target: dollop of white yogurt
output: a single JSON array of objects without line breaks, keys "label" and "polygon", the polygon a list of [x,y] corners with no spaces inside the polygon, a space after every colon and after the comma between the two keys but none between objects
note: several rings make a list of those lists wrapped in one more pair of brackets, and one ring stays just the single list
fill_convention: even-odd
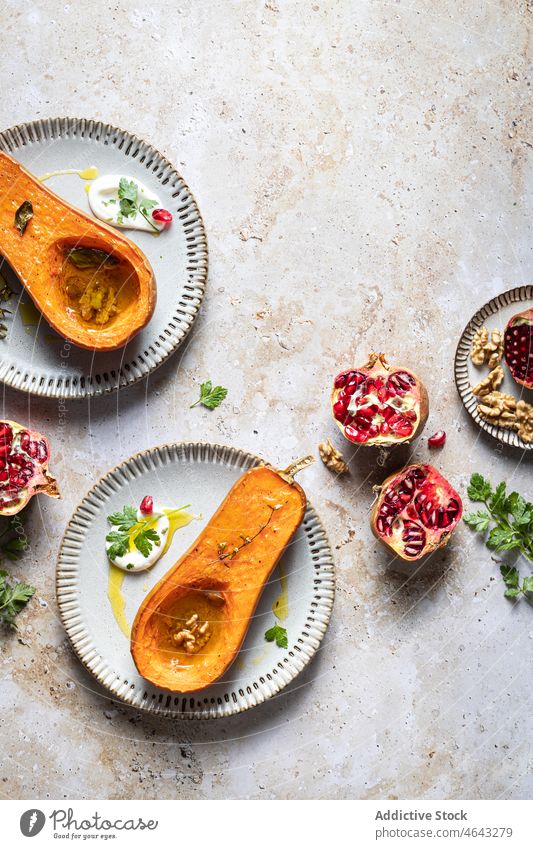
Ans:
[{"label": "dollop of white yogurt", "polygon": [[[136,178],[123,175],[112,174],[102,176],[92,181],[88,193],[88,199],[91,210],[95,217],[107,223],[120,228],[127,229],[142,230],[154,233],[156,229],[160,231],[165,228],[165,224],[154,220],[151,213],[154,209],[162,208],[161,199]],[[120,179],[124,179],[134,182],[137,187],[139,203],[145,200],[153,201],[157,204],[147,211],[149,222],[139,213],[126,217],[121,216],[120,209],[120,201],[118,195]]]},{"label": "dollop of white yogurt", "polygon": [[[137,509],[137,521],[144,521],[147,519],[158,519],[152,526],[159,537],[160,543],[152,543],[152,547],[147,557],[142,554],[133,543],[129,552],[125,555],[113,559],[109,558],[113,564],[127,572],[138,572],[143,571],[151,567],[159,558],[162,554],[167,541],[170,525],[167,513],[170,512],[169,508],[154,503],[152,513],[148,515]],[[112,544],[106,540],[106,550],[107,552]]]}]

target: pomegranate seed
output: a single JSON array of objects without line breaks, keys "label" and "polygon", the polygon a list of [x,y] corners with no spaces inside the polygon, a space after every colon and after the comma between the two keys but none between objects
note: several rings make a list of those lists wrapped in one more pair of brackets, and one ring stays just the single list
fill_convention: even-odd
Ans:
[{"label": "pomegranate seed", "polygon": [[341,373],[335,378],[334,385],[335,388],[340,388],[344,387],[346,383],[348,378],[348,374],[346,373]]},{"label": "pomegranate seed", "polygon": [[153,511],[153,496],[145,496],[142,500],[140,506],[140,511],[145,514],[151,514]]},{"label": "pomegranate seed", "polygon": [[366,442],[368,439],[368,433],[364,430],[358,428],[351,424],[350,424],[345,427],[345,433],[348,439],[355,442],[362,443]]},{"label": "pomegranate seed", "polygon": [[446,440],[446,432],[441,430],[440,430],[428,438],[428,446],[431,448],[439,448],[443,446]]},{"label": "pomegranate seed", "polygon": [[338,401],[333,405],[333,410],[335,418],[340,421],[344,418],[346,411],[346,404],[342,401]]},{"label": "pomegranate seed", "polygon": [[166,226],[170,225],[173,219],[172,214],[167,210],[160,208],[152,211],[152,218],[159,223],[162,223]]}]

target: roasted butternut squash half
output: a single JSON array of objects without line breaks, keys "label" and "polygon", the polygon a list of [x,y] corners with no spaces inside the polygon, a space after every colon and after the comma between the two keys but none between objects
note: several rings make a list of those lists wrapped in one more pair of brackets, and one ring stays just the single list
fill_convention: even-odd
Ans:
[{"label": "roasted butternut squash half", "polygon": [[[139,673],[159,688],[181,693],[203,689],[219,679],[235,658],[241,646],[263,588],[287,545],[302,521],[306,505],[305,493],[293,479],[296,464],[282,473],[268,466],[254,467],[240,477],[196,541],[155,586],[141,604],[133,624],[131,636],[131,653]],[[303,468],[312,458],[298,461],[298,468]]]},{"label": "roasted butternut squash half", "polygon": [[16,274],[38,309],[53,328],[66,339],[83,348],[99,351],[121,348],[149,322],[155,308],[156,292],[154,275],[149,262],[141,250],[123,234],[87,215],[58,196],[7,154],[0,150],[0,252]]}]

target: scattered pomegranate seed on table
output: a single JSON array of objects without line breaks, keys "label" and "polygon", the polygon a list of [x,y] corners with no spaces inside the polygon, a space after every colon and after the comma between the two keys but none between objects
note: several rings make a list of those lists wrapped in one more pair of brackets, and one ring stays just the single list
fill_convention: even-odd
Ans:
[{"label": "scattered pomegranate seed on table", "polygon": [[440,430],[428,438],[428,446],[431,448],[439,448],[443,446],[446,440],[446,431]]}]

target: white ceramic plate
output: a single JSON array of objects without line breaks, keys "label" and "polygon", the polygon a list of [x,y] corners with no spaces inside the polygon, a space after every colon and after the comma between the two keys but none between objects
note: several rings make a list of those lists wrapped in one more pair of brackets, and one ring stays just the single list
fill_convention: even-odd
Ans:
[{"label": "white ceramic plate", "polygon": [[[60,615],[75,652],[84,665],[113,696],[137,708],[155,713],[185,718],[213,718],[232,715],[259,704],[282,689],[301,671],[318,649],[330,618],[334,595],[334,562],[325,532],[313,508],[308,506],[303,523],[264,590],[239,656],[219,682],[196,694],[176,695],[155,688],[138,675],[129,651],[129,641],[118,627],[107,594],[109,566],[105,553],[104,539],[109,527],[106,516],[127,504],[137,505],[145,494],[152,494],[157,501],[174,506],[191,503],[190,512],[204,517],[177,531],[169,551],[150,571],[124,575],[123,590],[126,601],[126,616],[131,623],[145,594],[189,547],[243,471],[259,463],[258,457],[233,448],[201,443],[182,443],[152,449],[128,459],[101,479],[82,501],[69,522],[59,553],[56,584]],[[280,565],[287,579],[289,614],[283,624],[288,633],[289,649],[284,650],[264,640],[265,630],[275,623],[272,606],[280,592]]]},{"label": "white ceramic plate", "polygon": [[[503,332],[509,319],[514,315],[533,305],[533,286],[521,286],[498,295],[482,307],[471,319],[462,334],[456,352],[454,365],[456,386],[466,409],[479,427],[501,442],[528,451],[533,450],[533,443],[524,443],[514,430],[495,426],[484,420],[477,412],[479,401],[472,393],[471,388],[489,373],[488,366],[476,367],[471,361],[470,354],[474,333],[480,327],[485,325],[489,331],[499,329]],[[515,382],[506,366],[502,360],[505,375],[505,379],[499,390],[533,404],[533,391],[527,390],[519,384]]]},{"label": "white ceramic plate", "polygon": [[[157,286],[157,306],[151,322],[124,349],[103,353],[94,353],[66,343],[31,306],[32,302],[13,275],[8,274],[8,280],[18,295],[7,306],[16,312],[6,320],[8,337],[0,342],[0,380],[15,388],[48,397],[75,398],[99,395],[133,383],[150,373],[175,351],[190,329],[198,311],[203,296],[207,274],[207,243],[202,220],[193,196],[182,178],[169,162],[152,147],[134,135],[98,121],[72,118],[42,119],[0,132],[0,147],[22,163],[35,176],[67,168],[79,170],[96,165],[100,174],[119,173],[136,177],[154,190],[174,216],[172,226],[159,237],[139,231],[124,231],[146,254],[154,269]],[[90,213],[84,182],[77,175],[64,175],[51,178],[46,185],[74,205]]]}]

